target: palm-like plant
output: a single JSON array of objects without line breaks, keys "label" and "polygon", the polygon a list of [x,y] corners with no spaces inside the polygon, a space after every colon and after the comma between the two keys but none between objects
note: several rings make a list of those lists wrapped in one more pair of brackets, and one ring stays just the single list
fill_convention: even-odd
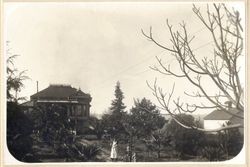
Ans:
[{"label": "palm-like plant", "polygon": [[98,154],[99,155],[101,151],[101,148],[95,144],[87,145],[78,144],[76,145],[79,155],[85,157],[83,158],[87,161],[95,160]]},{"label": "palm-like plant", "polygon": [[[25,72],[27,71],[23,71],[19,72],[14,66],[14,59],[19,55],[12,55],[7,58],[7,97],[8,101],[13,101],[18,102],[16,101],[24,99],[23,97],[19,98],[18,98],[17,94],[22,90],[20,89],[24,87],[23,81],[29,79],[29,77],[25,75]],[[11,91],[14,91],[15,94],[11,93]]]}]

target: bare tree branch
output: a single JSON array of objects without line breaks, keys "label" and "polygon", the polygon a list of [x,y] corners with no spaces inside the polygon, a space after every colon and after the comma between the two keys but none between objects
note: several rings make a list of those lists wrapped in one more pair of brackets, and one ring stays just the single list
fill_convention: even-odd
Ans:
[{"label": "bare tree branch", "polygon": [[[151,41],[168,52],[174,57],[179,65],[179,71],[176,72],[171,69],[171,64],[166,65],[162,63],[162,58],[155,57],[160,67],[155,66],[150,68],[167,76],[172,76],[178,78],[183,78],[190,82],[198,91],[192,95],[185,92],[186,95],[193,98],[205,98],[210,104],[206,105],[202,104],[198,105],[198,104],[181,103],[179,98],[176,100],[172,100],[174,86],[171,90],[171,93],[167,96],[157,84],[156,79],[153,86],[151,86],[147,83],[159,103],[177,123],[186,128],[190,129],[195,129],[203,131],[208,131],[200,128],[188,126],[179,121],[176,117],[176,112],[182,113],[183,112],[191,113],[198,110],[207,109],[217,109],[225,112],[235,117],[243,119],[243,116],[231,112],[224,103],[228,101],[232,102],[236,110],[240,112],[244,112],[244,104],[242,99],[243,90],[239,75],[240,68],[239,67],[238,58],[242,56],[243,46],[243,38],[241,34],[243,31],[240,21],[241,21],[238,11],[230,10],[223,4],[213,4],[212,9],[210,9],[210,5],[207,5],[206,17],[202,14],[201,9],[193,5],[193,11],[197,17],[210,33],[214,46],[213,55],[209,57],[203,56],[202,58],[194,53],[195,49],[192,49],[191,44],[194,40],[195,36],[189,37],[185,23],[180,23],[181,31],[174,31],[167,19],[166,23],[170,36],[170,43],[173,48],[166,47],[158,42],[154,39],[151,26],[148,35],[142,29],[142,34]],[[233,128],[243,127],[243,125],[233,125],[219,129],[209,130],[210,131],[218,131]],[[218,89],[214,93],[206,90],[207,85],[203,83],[211,84]],[[170,102],[172,101],[175,107],[176,108],[170,108]]]}]

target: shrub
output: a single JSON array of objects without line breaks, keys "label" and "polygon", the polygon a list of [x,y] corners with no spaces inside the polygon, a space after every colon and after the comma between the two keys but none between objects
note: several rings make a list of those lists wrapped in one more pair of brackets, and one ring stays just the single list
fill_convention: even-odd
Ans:
[{"label": "shrub", "polygon": [[79,153],[83,155],[86,161],[88,161],[96,159],[97,155],[99,155],[101,151],[100,147],[95,144],[87,145],[78,144],[77,146],[76,144],[77,150],[78,148]]},{"label": "shrub", "polygon": [[[234,128],[236,129],[230,129],[226,130],[221,133],[219,133],[219,138],[224,147],[225,147],[228,154],[228,155],[232,156],[236,156],[241,150],[243,146],[243,136],[240,132],[238,128]],[[229,125],[232,123],[230,122],[226,123]]]},{"label": "shrub", "polygon": [[31,136],[33,128],[33,122],[23,113],[19,104],[15,102],[8,102],[7,105],[7,142],[8,148],[10,152],[14,157],[20,161],[26,161],[25,156],[26,158],[26,154],[33,154],[32,147],[33,143],[33,139]]},{"label": "shrub", "polygon": [[235,156],[239,153],[242,148],[243,144],[243,136],[244,135],[240,134],[239,129],[228,129],[230,130],[225,130],[215,134],[206,134],[206,136],[203,145],[206,147],[200,152],[202,152],[201,155],[209,160],[211,159],[212,161],[216,160],[220,160],[227,159],[230,157]]},{"label": "shrub", "polygon": [[[181,159],[184,155],[185,154],[192,155],[196,156],[198,154],[198,150],[202,147],[203,147],[202,142],[204,139],[204,133],[194,129],[187,129],[183,127],[177,123],[173,120],[171,120],[167,128],[169,132],[172,137],[173,144],[176,151],[179,152],[180,157]],[[194,117],[190,115],[183,114],[179,114],[178,117],[178,118],[181,122],[185,122],[189,124],[190,126],[194,125],[197,126]]]},{"label": "shrub", "polygon": [[90,125],[91,129],[90,127],[91,131],[90,129],[91,134],[95,134],[98,140],[100,140],[104,134],[105,125],[104,125],[103,121],[98,119],[98,118],[91,116],[90,119]]},{"label": "shrub", "polygon": [[210,161],[218,161],[225,160],[225,155],[223,149],[221,147],[207,146],[201,150],[203,151],[201,152],[202,156],[203,157]]}]

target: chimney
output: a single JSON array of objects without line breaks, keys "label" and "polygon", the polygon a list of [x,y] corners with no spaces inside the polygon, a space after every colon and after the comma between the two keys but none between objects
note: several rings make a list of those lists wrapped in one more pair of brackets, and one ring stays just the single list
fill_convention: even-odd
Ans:
[{"label": "chimney", "polygon": [[36,81],[37,91],[38,93],[38,81]]},{"label": "chimney", "polygon": [[232,102],[230,101],[226,101],[225,104],[227,104],[228,110],[232,108]]}]

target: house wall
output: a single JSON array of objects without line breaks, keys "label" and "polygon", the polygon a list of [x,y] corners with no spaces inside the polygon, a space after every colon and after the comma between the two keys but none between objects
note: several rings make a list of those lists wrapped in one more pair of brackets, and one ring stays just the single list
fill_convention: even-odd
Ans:
[{"label": "house wall", "polygon": [[214,129],[219,128],[223,126],[223,123],[225,125],[228,120],[204,120],[204,128],[207,129]]},{"label": "house wall", "polygon": [[88,105],[84,104],[67,104],[67,108],[68,116],[79,117],[88,117],[89,115],[89,109]]}]

